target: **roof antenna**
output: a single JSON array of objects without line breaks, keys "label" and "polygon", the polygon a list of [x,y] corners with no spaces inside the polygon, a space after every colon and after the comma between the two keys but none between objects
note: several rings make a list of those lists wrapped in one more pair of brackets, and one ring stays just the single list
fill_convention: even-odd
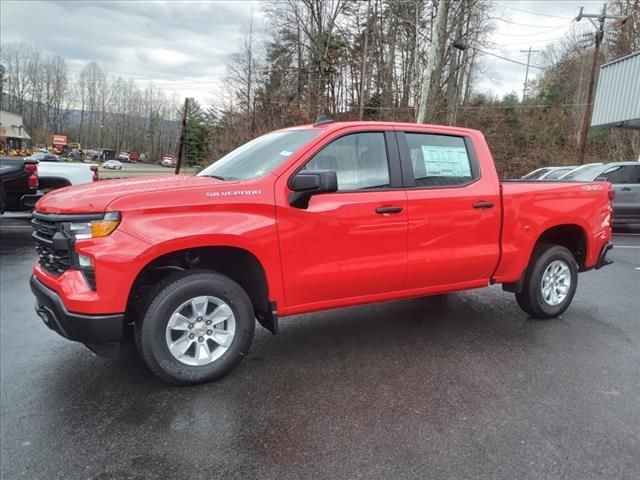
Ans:
[{"label": "roof antenna", "polygon": [[314,126],[318,126],[326,124],[333,123],[334,121],[326,116],[325,114],[320,114],[317,118],[313,125]]}]

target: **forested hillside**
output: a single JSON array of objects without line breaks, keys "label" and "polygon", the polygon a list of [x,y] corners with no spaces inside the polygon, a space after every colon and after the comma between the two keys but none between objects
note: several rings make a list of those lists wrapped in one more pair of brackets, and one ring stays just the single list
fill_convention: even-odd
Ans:
[{"label": "forested hillside", "polygon": [[[492,33],[500,21],[512,27],[517,40],[518,23],[511,12],[491,0],[282,0],[262,2],[247,21],[240,43],[228,59],[224,90],[211,91],[211,102],[190,102],[187,136],[187,152],[189,163],[209,163],[249,139],[270,130],[313,121],[321,113],[338,120],[379,120],[416,121],[420,99],[426,98],[424,121],[477,128],[486,134],[502,175],[515,177],[539,165],[576,163],[578,134],[587,101],[587,84],[593,53],[593,26],[565,19],[568,34],[545,48],[530,62],[531,78],[524,89],[497,99],[479,87],[483,80],[500,77],[500,72],[487,68],[487,59],[498,57],[498,65],[520,64],[524,75],[525,63],[508,57],[509,48],[524,48],[520,45],[497,45]],[[184,98],[168,95],[152,84],[142,86],[134,80],[111,76],[92,61],[76,75],[70,75],[65,59],[46,56],[29,44],[3,45],[2,62],[6,69],[3,108],[21,114],[34,140],[44,142],[51,133],[65,133],[87,145],[146,151],[154,156],[175,149]],[[609,0],[608,11],[628,19],[608,22],[598,64],[640,50],[640,0]],[[633,159],[640,155],[640,133],[605,129],[590,129],[586,161]],[[444,20],[443,29],[435,30],[439,8]]]}]

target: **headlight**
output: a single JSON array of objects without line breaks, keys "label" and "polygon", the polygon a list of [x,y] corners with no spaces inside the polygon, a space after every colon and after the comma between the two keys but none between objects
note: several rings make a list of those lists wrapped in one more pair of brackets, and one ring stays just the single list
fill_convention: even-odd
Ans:
[{"label": "headlight", "polygon": [[116,229],[120,222],[120,214],[116,212],[108,212],[101,218],[91,220],[65,223],[64,228],[65,232],[76,240],[80,240],[87,239],[104,237],[110,234]]}]

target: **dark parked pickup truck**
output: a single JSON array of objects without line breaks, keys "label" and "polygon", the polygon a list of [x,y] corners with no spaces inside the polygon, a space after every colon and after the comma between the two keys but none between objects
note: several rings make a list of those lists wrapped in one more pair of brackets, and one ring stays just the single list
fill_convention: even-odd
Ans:
[{"label": "dark parked pickup truck", "polygon": [[21,159],[6,157],[0,157],[0,213],[7,211],[20,211],[31,210],[41,195],[38,194],[37,160]]}]

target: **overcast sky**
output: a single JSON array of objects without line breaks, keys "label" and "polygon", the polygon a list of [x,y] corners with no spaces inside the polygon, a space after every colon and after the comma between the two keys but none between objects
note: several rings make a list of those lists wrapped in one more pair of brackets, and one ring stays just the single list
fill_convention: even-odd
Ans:
[{"label": "overcast sky", "polygon": [[[107,73],[137,80],[142,85],[151,80],[169,93],[176,92],[181,97],[192,96],[207,104],[214,100],[221,90],[227,56],[238,49],[252,10],[260,21],[260,1],[168,1],[164,2],[128,0],[89,1],[65,0],[34,1],[0,0],[0,43],[22,41],[33,43],[46,53],[63,56],[74,74],[90,61],[96,61]],[[600,10],[603,2],[599,0],[496,0],[496,13],[507,21],[497,21],[491,52],[522,62],[526,62],[526,53],[519,52],[530,45],[541,50],[550,42],[561,37],[576,24],[571,22],[582,4],[588,12]],[[524,66],[484,55],[484,72],[478,82],[478,90],[500,96],[511,91],[521,92],[525,71]],[[579,27],[586,30],[590,26],[584,19]],[[532,56],[532,65],[540,61],[539,56]],[[534,76],[539,71],[534,68],[530,71]]]}]

